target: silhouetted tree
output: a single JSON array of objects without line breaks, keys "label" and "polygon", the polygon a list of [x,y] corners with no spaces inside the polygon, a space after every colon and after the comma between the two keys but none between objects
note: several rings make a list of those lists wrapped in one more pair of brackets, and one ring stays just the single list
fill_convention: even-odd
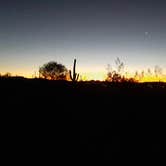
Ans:
[{"label": "silhouetted tree", "polygon": [[63,65],[53,61],[51,61],[45,64],[41,67],[39,69],[39,76],[42,78],[53,80],[66,80],[67,72],[68,74],[67,68]]}]

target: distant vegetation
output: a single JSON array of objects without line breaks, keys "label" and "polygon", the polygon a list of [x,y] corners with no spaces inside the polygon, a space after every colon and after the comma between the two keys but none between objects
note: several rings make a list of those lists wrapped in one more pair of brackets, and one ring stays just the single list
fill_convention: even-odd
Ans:
[{"label": "distant vegetation", "polygon": [[112,69],[109,64],[107,68],[107,76],[106,81],[113,82],[146,82],[154,80],[156,81],[160,81],[163,79],[161,78],[166,78],[166,77],[163,73],[163,71],[161,67],[157,65],[154,68],[154,70],[151,70],[149,67],[147,70],[143,70],[139,72],[140,71],[136,71],[134,75],[129,77],[127,76],[128,72],[126,71],[125,70],[125,66],[123,62],[118,58],[115,61],[116,66],[115,69]]},{"label": "distant vegetation", "polygon": [[159,66],[157,65],[153,67],[155,68],[152,70],[149,68],[147,70],[143,70],[140,72],[136,71],[134,77],[134,79],[140,82],[140,81],[144,81],[149,79],[159,81],[163,80],[161,79],[166,77],[163,73],[162,68]]},{"label": "distant vegetation", "polygon": [[115,61],[116,67],[113,71],[110,66],[111,65],[108,65],[107,70],[108,70],[107,75],[106,81],[111,82],[135,82],[137,81],[133,78],[127,78],[124,74],[124,63],[122,62],[121,61],[118,57]]},{"label": "distant vegetation", "polygon": [[[149,67],[147,70],[137,71],[131,76],[126,70],[125,72],[125,64],[118,58],[116,58],[115,62],[115,66],[113,69],[108,63],[107,70],[107,75],[104,81],[109,82],[117,83],[130,82],[147,82],[155,80],[153,81],[156,82],[162,82],[162,80],[166,79],[166,75],[163,74],[163,71],[161,67],[157,65],[155,66],[153,70],[152,71]],[[73,64],[73,68],[72,70],[68,70],[64,64],[58,63],[54,61],[51,61],[44,64],[40,67],[37,75],[35,71],[35,76],[31,76],[34,78],[39,78],[51,80],[65,80],[75,82],[79,81],[83,81],[82,78],[83,76],[76,72],[76,60],[75,58]],[[0,78],[1,77],[5,78],[12,77],[12,73],[8,72],[4,74],[0,74]],[[23,77],[21,76],[14,76],[17,77]]]}]

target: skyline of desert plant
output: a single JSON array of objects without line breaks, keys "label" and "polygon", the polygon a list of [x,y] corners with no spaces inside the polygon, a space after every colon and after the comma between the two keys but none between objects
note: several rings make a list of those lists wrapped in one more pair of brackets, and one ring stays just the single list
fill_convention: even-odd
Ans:
[{"label": "skyline of desert plant", "polygon": [[[114,65],[107,64],[107,67],[105,67],[105,72],[103,71],[90,72],[92,71],[86,72],[79,72],[79,66],[77,65],[78,76],[77,80],[80,81],[90,81],[92,80],[97,81],[122,82],[120,81],[125,80],[127,81],[132,80],[136,82],[158,82],[158,81],[162,82],[166,82],[166,76],[163,69],[158,65],[155,65],[154,68],[147,68],[142,70],[138,70],[131,72],[130,73],[127,69],[127,65],[118,57],[114,60]],[[50,61],[45,63],[41,66],[39,66],[39,70],[34,72],[32,75],[28,76],[27,76],[23,74],[14,74],[11,72],[7,72],[9,71],[0,74],[1,78],[3,75],[4,77],[19,76],[27,78],[43,78],[53,80],[62,79],[66,80],[71,81],[71,78],[70,71],[73,70],[71,65],[72,68],[68,68],[62,63],[54,61]],[[42,76],[40,71],[44,69],[42,68],[49,64],[57,64],[61,67],[62,66],[65,73],[64,72],[63,79],[61,75],[57,77],[55,73],[52,73],[52,77],[51,75],[47,77],[47,74]]]}]

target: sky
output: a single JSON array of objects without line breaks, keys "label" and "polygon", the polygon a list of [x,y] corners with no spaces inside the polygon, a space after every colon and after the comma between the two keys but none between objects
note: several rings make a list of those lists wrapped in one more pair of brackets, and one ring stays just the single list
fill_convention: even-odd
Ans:
[{"label": "sky", "polygon": [[164,71],[166,68],[166,0],[1,0],[0,7],[0,73],[10,72],[17,75],[22,75],[30,77],[38,72],[39,67],[50,61],[55,61],[64,64],[68,69],[72,69],[73,59],[77,58],[77,71],[84,76],[93,76],[100,78],[102,74],[107,72],[107,63],[115,68],[115,60],[118,56],[124,62],[126,71],[133,72],[149,68],[153,70],[155,65],[160,66]]}]

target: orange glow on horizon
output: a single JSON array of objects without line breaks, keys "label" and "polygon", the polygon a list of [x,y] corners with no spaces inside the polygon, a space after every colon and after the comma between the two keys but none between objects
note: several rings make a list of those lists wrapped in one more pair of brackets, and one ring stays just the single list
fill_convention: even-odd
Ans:
[{"label": "orange glow on horizon", "polygon": [[[97,81],[105,81],[107,77],[107,72],[99,72],[95,71],[97,72],[80,72],[79,75],[80,73],[79,81],[88,81],[92,80]],[[166,82],[166,75],[164,75],[157,77],[153,75],[149,76],[145,76],[141,78],[135,78],[138,82]],[[30,73],[29,71],[15,72],[10,72],[9,70],[9,73],[11,73],[11,76],[22,76],[26,78],[37,78],[39,77],[39,73],[37,72]],[[135,77],[133,75],[128,73],[126,77],[127,78],[133,78]],[[8,72],[2,72],[1,75],[3,75]]]},{"label": "orange glow on horizon", "polygon": [[80,77],[79,80],[86,81],[94,80],[97,81],[97,80],[100,81],[104,81],[106,79],[107,75],[106,73],[100,72],[89,72],[85,73],[80,73]]},{"label": "orange glow on horizon", "polygon": [[144,77],[138,81],[141,82],[166,82],[166,76],[160,77],[154,77],[156,76],[152,77],[145,77],[147,76]]}]

